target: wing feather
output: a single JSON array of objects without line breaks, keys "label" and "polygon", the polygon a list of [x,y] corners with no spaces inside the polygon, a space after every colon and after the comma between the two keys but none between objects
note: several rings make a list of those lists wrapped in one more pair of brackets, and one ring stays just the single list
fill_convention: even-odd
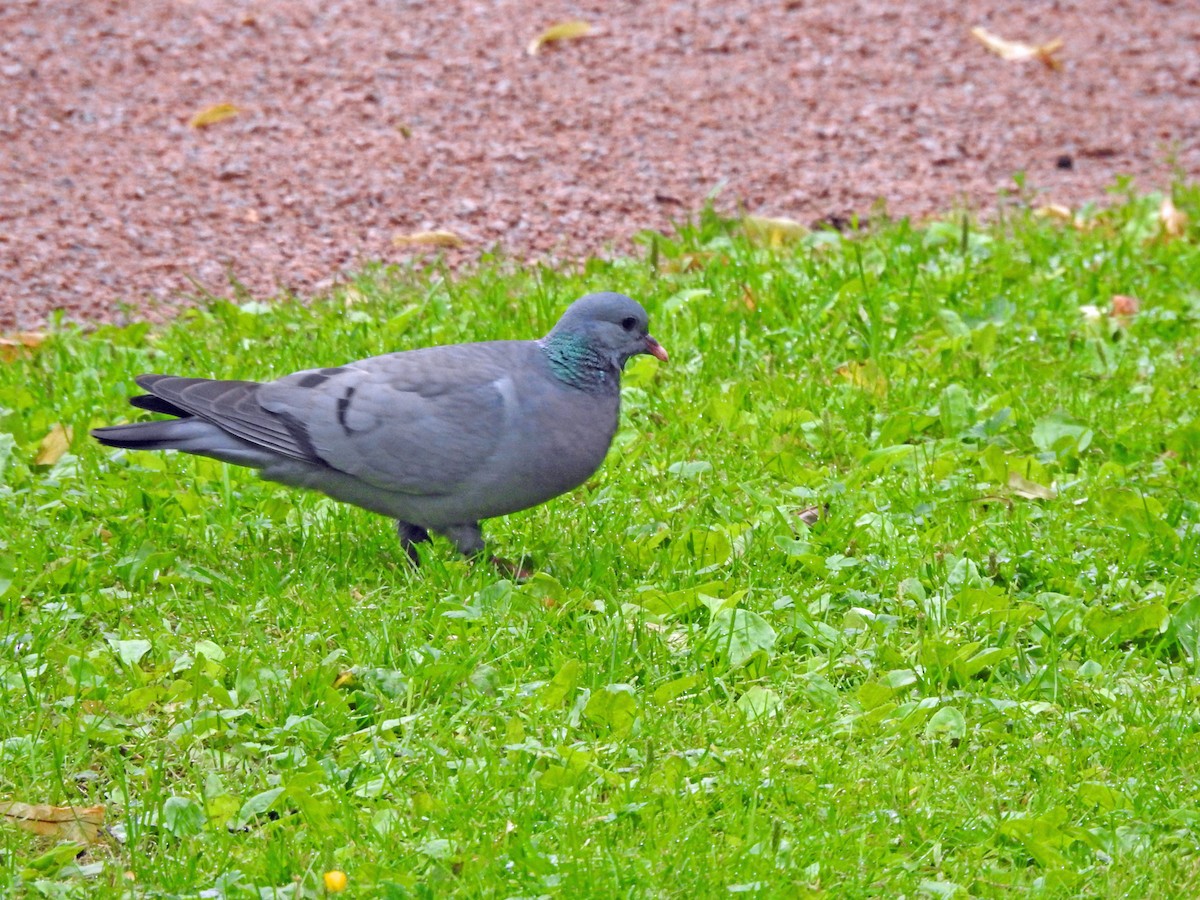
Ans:
[{"label": "wing feather", "polygon": [[328,465],[382,490],[425,495],[447,494],[485,467],[499,445],[510,410],[509,370],[522,350],[521,342],[494,342],[415,350],[372,358],[331,370],[321,370],[325,376],[319,380],[313,372],[300,372],[263,386],[257,399],[267,411],[303,422],[314,452]]},{"label": "wing feather", "polygon": [[137,378],[137,383],[153,395],[184,412],[215,424],[238,438],[293,459],[311,463],[321,462],[289,423],[264,409],[257,400],[257,394],[263,385],[256,382],[202,379],[160,375],[144,375]]}]

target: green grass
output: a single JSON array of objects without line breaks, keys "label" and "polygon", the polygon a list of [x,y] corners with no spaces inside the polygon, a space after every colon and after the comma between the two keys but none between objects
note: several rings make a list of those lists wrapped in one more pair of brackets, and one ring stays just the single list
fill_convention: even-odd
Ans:
[{"label": "green grass", "polygon": [[[215,301],[163,327],[55,328],[47,342],[0,368],[0,801],[106,807],[109,827],[82,855],[0,821],[0,893],[29,896],[324,896],[323,872],[345,870],[351,897],[787,897],[1196,896],[1200,891],[1200,669],[1200,230],[1173,241],[1158,240],[1157,197],[1130,197],[1077,231],[1014,209],[997,225],[880,223],[853,240],[826,231],[773,251],[745,239],[734,225],[706,214],[676,237],[646,236],[644,258],[592,262],[574,272],[526,269],[487,258],[471,274],[377,269],[322,303]],[[619,289],[644,301],[671,365],[640,357],[626,373],[622,428],[602,470],[585,486],[538,509],[488,523],[497,553],[533,558],[540,574],[520,586],[436,543],[412,572],[386,520],[195,457],[108,451],[85,438],[88,427],[127,419],[134,375],[149,371],[260,379],[421,344],[542,335],[573,297],[591,289]],[[1107,307],[1112,294],[1137,295],[1143,308],[1130,323],[1084,317],[1080,306]],[[74,429],[70,453],[48,467],[34,464],[40,440],[59,422]],[[1178,186],[1175,203],[1200,222],[1200,189]],[[809,527],[798,513],[813,506],[825,514]]]}]

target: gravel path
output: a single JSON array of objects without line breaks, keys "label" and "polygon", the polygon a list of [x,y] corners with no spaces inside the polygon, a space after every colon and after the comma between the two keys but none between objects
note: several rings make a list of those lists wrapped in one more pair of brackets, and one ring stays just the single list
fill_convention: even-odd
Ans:
[{"label": "gravel path", "polygon": [[[306,294],[327,286],[364,260],[404,258],[392,235],[422,229],[450,229],[464,238],[463,259],[494,245],[519,258],[556,259],[625,248],[636,229],[666,227],[717,191],[717,207],[808,221],[868,212],[880,197],[893,215],[924,216],[966,201],[985,213],[1017,169],[1056,203],[1102,200],[1117,173],[1132,174],[1144,190],[1164,188],[1175,172],[1200,178],[1200,2],[1156,2],[869,0],[593,0],[589,2],[256,0],[134,3],[117,0],[8,0],[0,5],[0,330],[36,327],[56,307],[87,322],[166,313],[200,287],[226,294],[231,276],[261,297],[283,288]],[[1001,60],[969,36],[976,24],[1012,40],[1064,39],[1061,70]],[[527,56],[526,44],[548,24],[586,18],[599,33]],[[220,101],[240,106],[240,115],[203,129],[189,128],[191,114]]]}]

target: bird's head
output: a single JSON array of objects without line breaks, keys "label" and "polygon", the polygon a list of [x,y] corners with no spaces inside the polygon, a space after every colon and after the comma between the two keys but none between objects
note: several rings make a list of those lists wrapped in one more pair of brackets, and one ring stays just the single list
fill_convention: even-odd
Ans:
[{"label": "bird's head", "polygon": [[664,362],[668,361],[668,353],[648,332],[648,316],[642,306],[630,297],[614,292],[588,294],[577,300],[568,308],[544,341],[544,345],[558,342],[582,344],[591,354],[601,356],[621,371],[630,357],[641,354],[652,355]]}]

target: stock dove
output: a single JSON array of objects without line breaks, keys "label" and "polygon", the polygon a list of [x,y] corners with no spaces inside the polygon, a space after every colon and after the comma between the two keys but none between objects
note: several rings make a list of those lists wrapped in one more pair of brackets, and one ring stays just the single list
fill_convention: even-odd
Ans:
[{"label": "stock dove", "polygon": [[135,379],[147,393],[130,399],[133,406],[178,418],[96,428],[91,434],[104,445],[137,450],[178,450],[258,469],[265,479],[314,490],[395,519],[402,545],[415,563],[415,543],[429,540],[430,531],[447,536],[464,555],[477,555],[485,547],[479,521],[536,506],[581,484],[598,470],[618,425],[620,375],[629,357],[648,353],[666,362],[668,354],[648,332],[648,314],[635,300],[617,293],[596,293],[577,299],[544,338],[447,345],[391,353],[336,367],[302,371],[265,383],[149,374]]}]

